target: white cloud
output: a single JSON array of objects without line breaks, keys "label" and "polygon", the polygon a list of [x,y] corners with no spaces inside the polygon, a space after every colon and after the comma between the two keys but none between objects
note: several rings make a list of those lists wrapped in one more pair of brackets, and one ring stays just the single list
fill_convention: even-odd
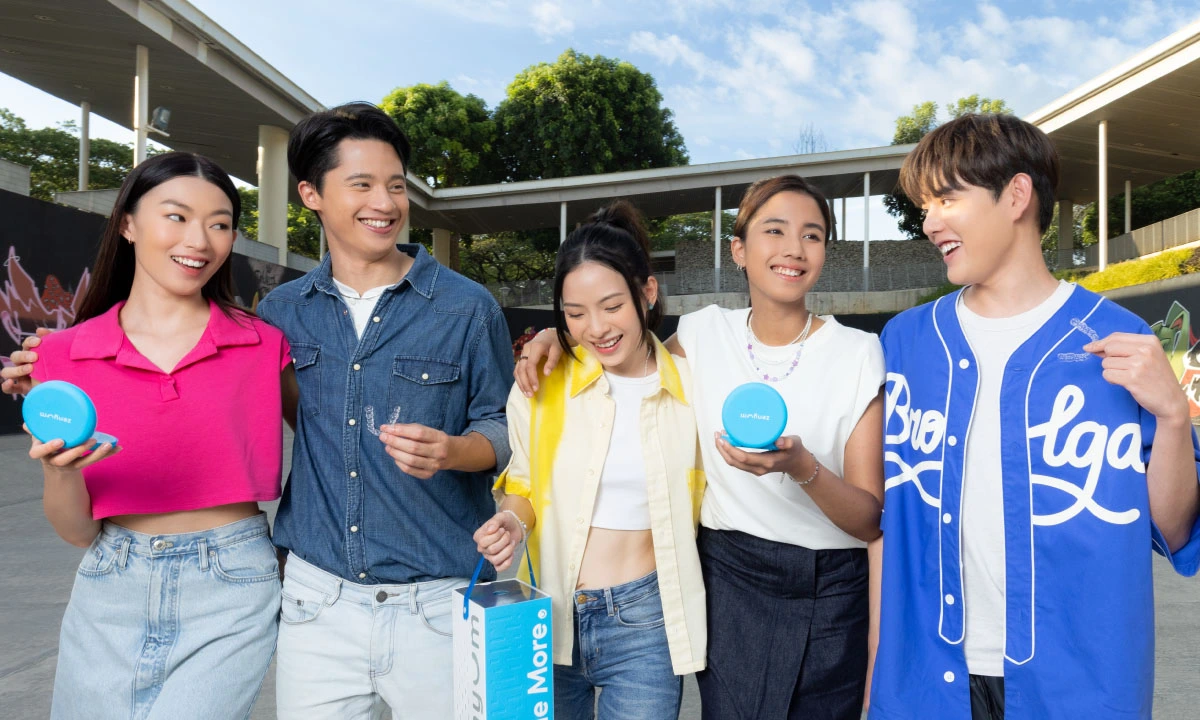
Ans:
[{"label": "white cloud", "polygon": [[543,1],[535,4],[530,10],[533,21],[533,28],[543,39],[548,41],[558,36],[570,33],[574,28],[574,22],[565,15],[563,7],[553,2]]}]

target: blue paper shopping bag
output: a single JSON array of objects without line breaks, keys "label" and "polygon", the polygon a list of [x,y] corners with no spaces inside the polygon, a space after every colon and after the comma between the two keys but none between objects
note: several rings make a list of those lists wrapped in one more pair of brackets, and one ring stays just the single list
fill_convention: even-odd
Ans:
[{"label": "blue paper shopping bag", "polygon": [[[552,613],[550,596],[534,587],[515,579],[476,584],[484,562],[482,557],[469,586],[454,590],[453,633],[454,696],[455,720],[550,720],[553,716]],[[530,566],[530,580],[535,576]]]}]

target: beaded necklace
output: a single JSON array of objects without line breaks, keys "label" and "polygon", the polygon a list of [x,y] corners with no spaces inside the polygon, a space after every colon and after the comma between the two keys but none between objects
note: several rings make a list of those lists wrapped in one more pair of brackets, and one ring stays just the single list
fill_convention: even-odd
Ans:
[{"label": "beaded necklace", "polygon": [[782,376],[774,377],[760,368],[753,349],[755,342],[765,346],[755,335],[751,325],[752,311],[747,315],[747,342],[746,346],[749,358],[757,376],[761,376],[763,380],[773,383],[779,382],[787,378],[795,371],[804,348],[804,344],[810,332],[813,316],[812,311],[808,312],[805,325],[799,336],[787,345],[800,343],[787,371]]}]

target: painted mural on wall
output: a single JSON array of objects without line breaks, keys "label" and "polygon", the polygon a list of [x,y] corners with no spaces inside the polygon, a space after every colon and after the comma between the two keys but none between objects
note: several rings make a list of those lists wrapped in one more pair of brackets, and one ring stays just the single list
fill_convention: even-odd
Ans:
[{"label": "painted mural on wall", "polygon": [[1178,300],[1174,300],[1163,319],[1152,323],[1151,328],[1159,338],[1188,398],[1193,423],[1200,423],[1200,341],[1192,331],[1190,320],[1190,310]]}]

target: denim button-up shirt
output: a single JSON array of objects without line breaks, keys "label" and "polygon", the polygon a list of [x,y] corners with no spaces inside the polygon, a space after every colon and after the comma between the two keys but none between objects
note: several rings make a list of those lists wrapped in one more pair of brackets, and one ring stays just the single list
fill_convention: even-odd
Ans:
[{"label": "denim button-up shirt", "polygon": [[257,305],[258,315],[284,332],[292,348],[300,394],[292,467],[275,522],[274,542],[313,564],[350,581],[365,584],[402,583],[471,575],[478,557],[472,535],[495,511],[489,489],[494,472],[441,471],[425,481],[408,475],[397,466],[378,437],[378,426],[391,423],[417,423],[455,435],[480,432],[493,446],[499,468],[506,466],[510,455],[504,408],[512,377],[512,353],[507,326],[499,306],[481,286],[439,265],[420,245],[400,245],[415,260],[405,279],[382,294],[361,338],[356,335],[353,320],[332,282],[330,258],[301,278],[278,287]]}]

